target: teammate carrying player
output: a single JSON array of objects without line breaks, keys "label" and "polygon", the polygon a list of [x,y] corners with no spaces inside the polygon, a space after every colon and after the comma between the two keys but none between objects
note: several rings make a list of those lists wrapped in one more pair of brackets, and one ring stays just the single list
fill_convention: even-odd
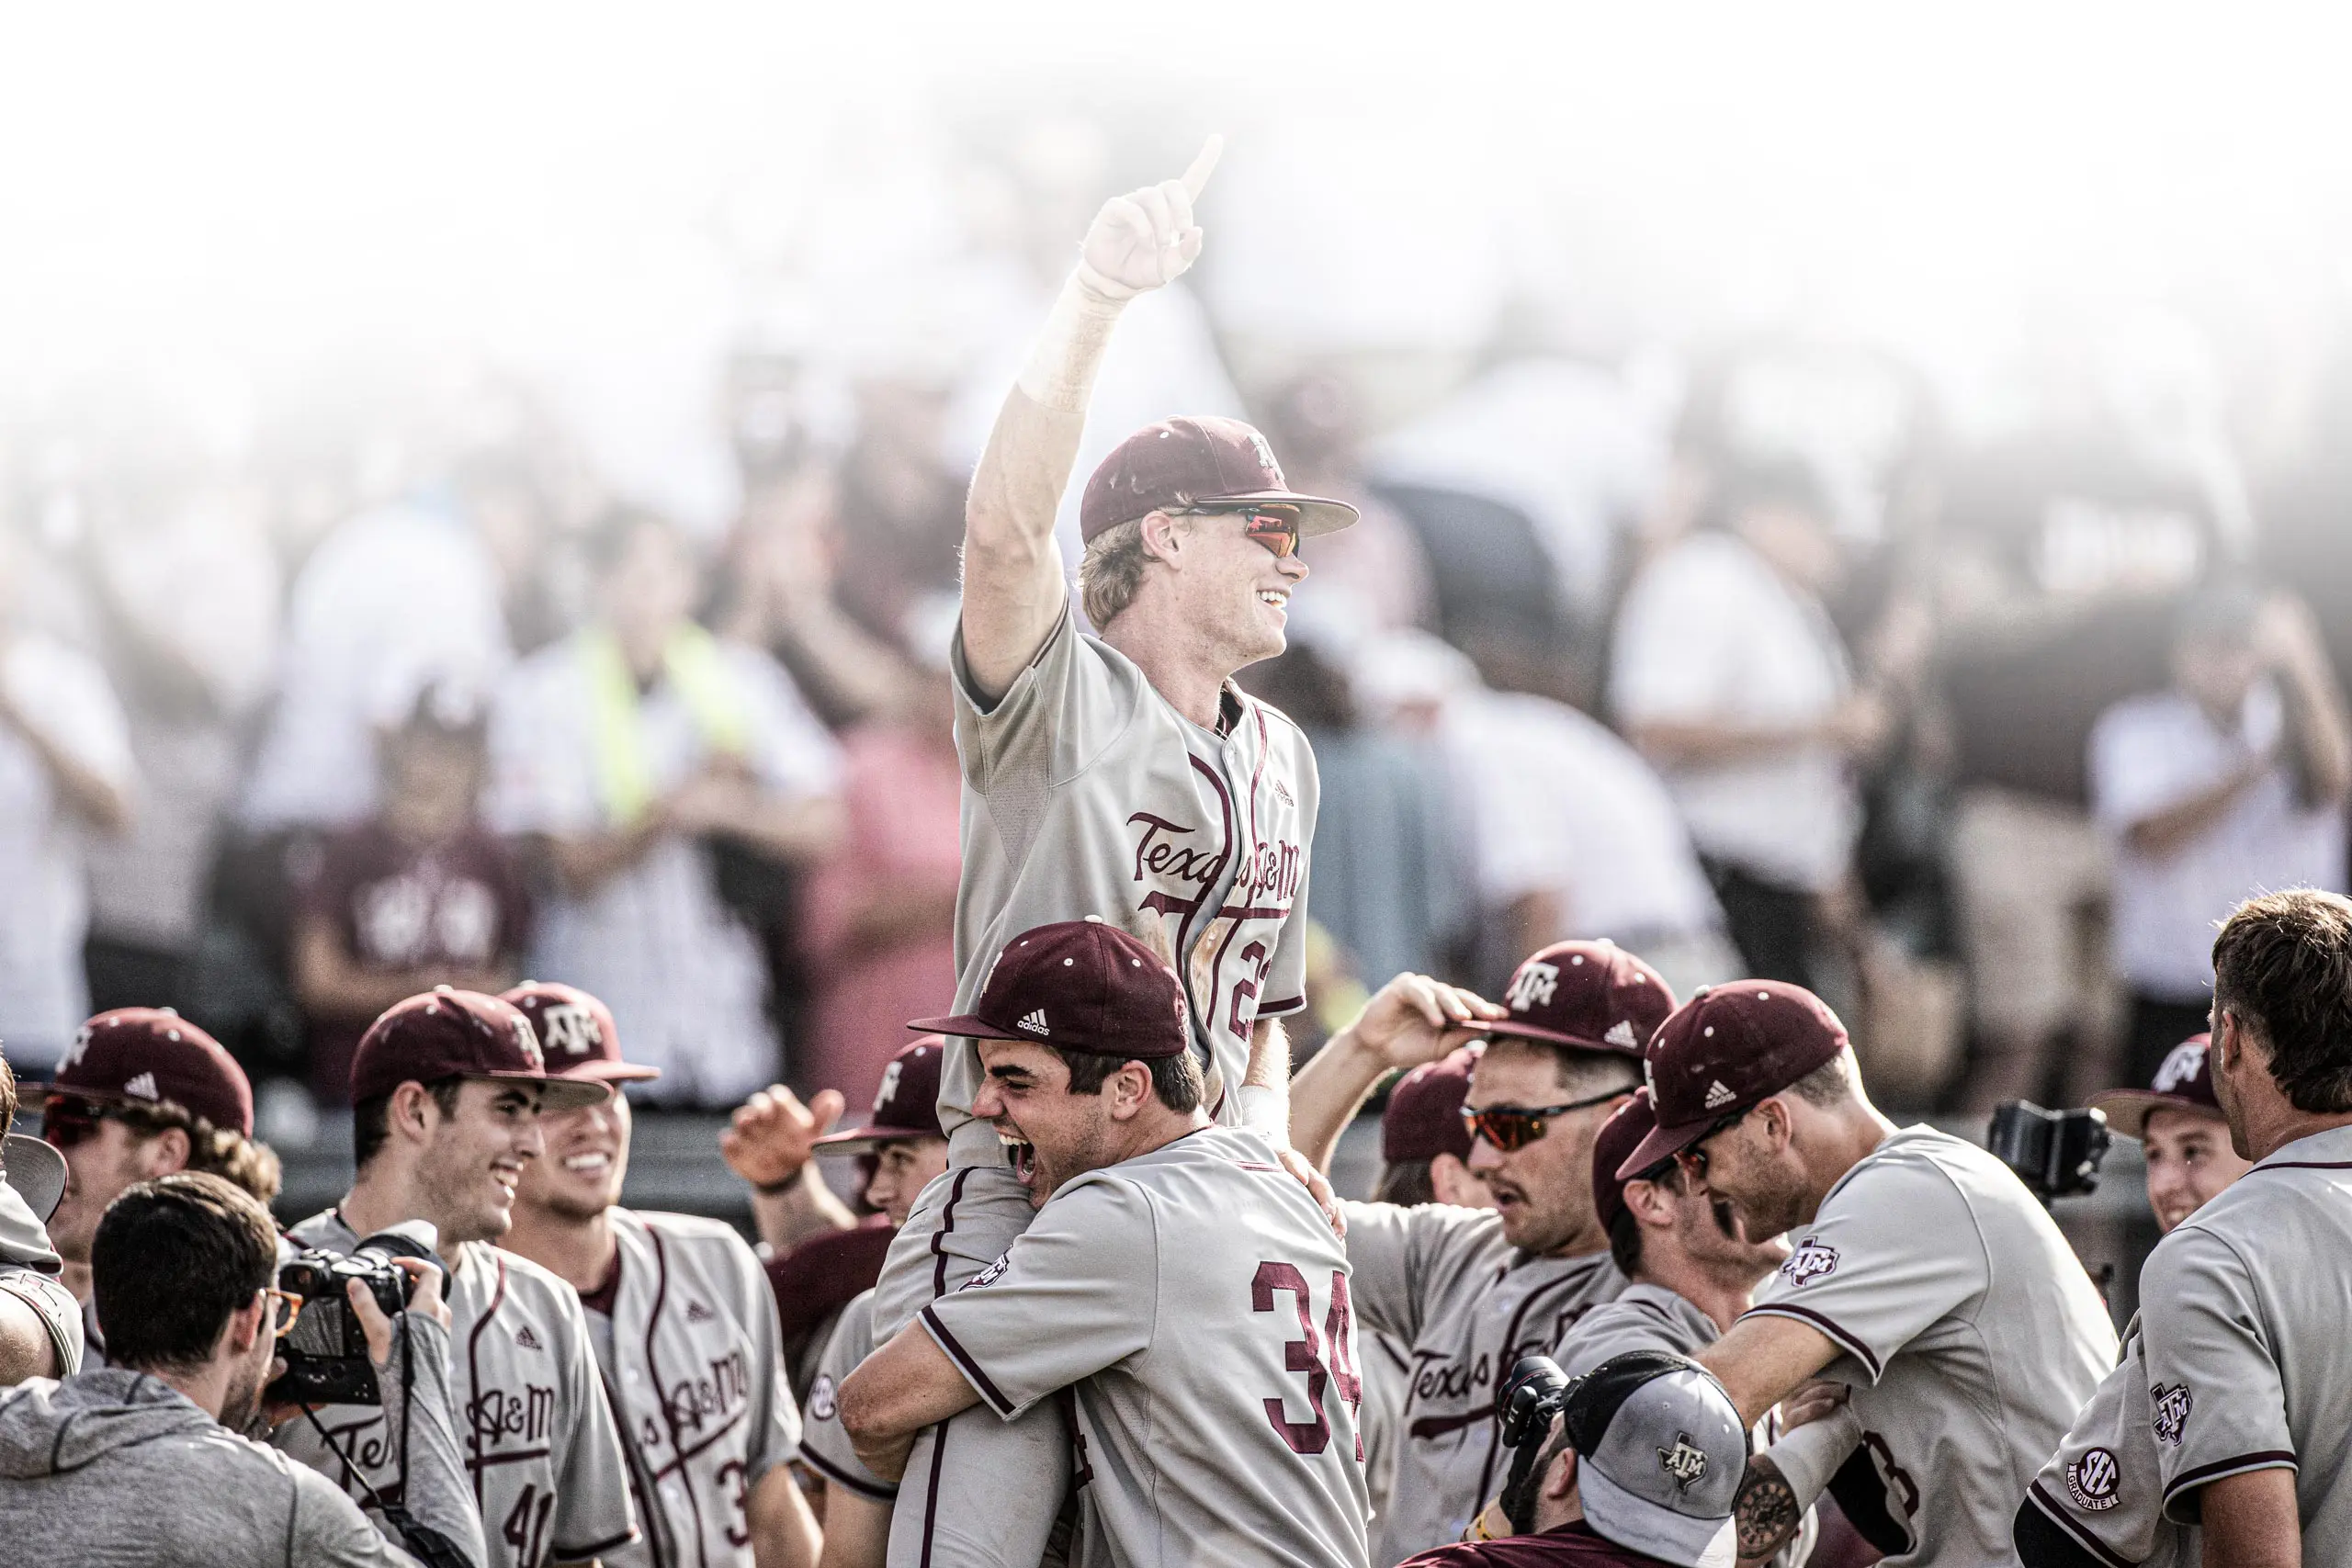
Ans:
[{"label": "teammate carrying player", "polygon": [[[1273,1568],[1363,1568],[1366,1496],[1355,1422],[1358,1396],[1347,1255],[1306,1190],[1270,1158],[1262,1137],[1210,1122],[1179,978],[1137,940],[1102,922],[1069,920],[1016,935],[969,1012],[916,1025],[978,1040],[988,1076],[971,1108],[1013,1152],[1013,1167],[1039,1212],[1002,1258],[960,1289],[944,1293],[842,1384],[842,1421],[876,1474],[898,1473],[916,1431],[984,1403],[983,1418],[1009,1420],[1067,1389],[1074,1405],[1084,1561],[1119,1563],[1262,1563]],[[915,1513],[919,1534],[944,1521]]]},{"label": "teammate carrying player", "polygon": [[645,1568],[692,1562],[712,1568],[807,1568],[818,1558],[819,1530],[789,1467],[801,1427],[781,1362],[776,1309],[759,1259],[729,1224],[707,1219],[621,1208],[633,1120],[620,1084],[656,1077],[659,1069],[626,1063],[611,1011],[594,996],[567,986],[532,981],[503,994],[532,1022],[557,1077],[612,1085],[611,1099],[540,1116],[545,1153],[522,1169],[512,1227],[500,1245],[568,1280],[585,1309],[592,1343],[628,1459],[641,1539],[603,1553],[606,1568]]},{"label": "teammate carrying player", "polygon": [[[1080,596],[1098,635],[1082,633],[1053,533],[1057,506],[1070,476],[1096,372],[1125,302],[1183,274],[1203,244],[1192,210],[1217,154],[1214,141],[1184,175],[1114,199],[1100,212],[979,461],[967,502],[962,615],[952,660],[965,799],[956,934],[959,1009],[976,1003],[989,959],[1027,929],[1091,915],[1125,927],[1176,963],[1213,1119],[1262,1128],[1303,1180],[1312,1174],[1286,1145],[1289,1047],[1275,1019],[1304,1006],[1305,904],[1318,787],[1306,739],[1285,717],[1238,690],[1230,674],[1283,650],[1287,601],[1306,573],[1300,541],[1352,524],[1353,507],[1291,491],[1262,435],[1233,420],[1171,418],[1128,436],[1092,474],[1082,495]],[[1035,1568],[1056,1511],[1068,1461],[1051,1410],[1005,1426],[980,1412],[924,1440],[898,1507],[891,1560],[937,1568]],[[972,1042],[952,1039],[943,1075],[940,1118],[951,1139],[951,1165],[899,1232],[875,1300],[876,1330],[886,1337],[1005,1250],[1032,1215],[993,1131],[972,1115],[983,1074]]]}]

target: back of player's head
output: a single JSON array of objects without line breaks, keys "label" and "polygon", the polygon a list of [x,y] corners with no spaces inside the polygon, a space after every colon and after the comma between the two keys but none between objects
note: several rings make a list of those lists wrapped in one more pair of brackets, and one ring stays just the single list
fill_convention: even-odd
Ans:
[{"label": "back of player's head", "polygon": [[95,1303],[112,1363],[135,1368],[191,1368],[206,1362],[230,1316],[275,1280],[277,1234],[267,1212],[249,1192],[209,1172],[182,1172],[130,1187],[108,1207],[96,1230],[90,1253]]},{"label": "back of player's head", "polygon": [[2303,888],[2262,896],[2242,904],[2224,923],[2213,947],[2215,1011],[2233,1014],[2267,1048],[2269,1075],[2294,1108],[2308,1113],[2352,1112],[2352,901],[2335,893]]}]

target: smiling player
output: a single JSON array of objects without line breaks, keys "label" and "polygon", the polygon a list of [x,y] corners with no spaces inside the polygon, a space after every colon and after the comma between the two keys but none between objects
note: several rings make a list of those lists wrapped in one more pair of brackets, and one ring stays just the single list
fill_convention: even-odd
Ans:
[{"label": "smiling player", "polygon": [[[1271,1159],[1313,1176],[1287,1145],[1288,1046],[1277,1019],[1304,1007],[1305,919],[1318,784],[1306,737],[1281,714],[1240,692],[1231,674],[1283,650],[1288,600],[1306,575],[1301,542],[1352,524],[1354,507],[1292,491],[1262,434],[1231,419],[1170,417],[1127,436],[1087,480],[1080,512],[1084,550],[1074,604],[1053,526],[1073,468],[1095,375],[1126,302],[1182,275],[1203,245],[1193,210],[1217,156],[1214,140],[1182,177],[1128,193],[1102,208],[981,456],[967,500],[961,619],[951,658],[964,787],[963,867],[956,922],[959,1009],[975,1004],[990,958],[1025,930],[1093,915],[1145,938],[1180,974],[1211,1119],[1264,1130]],[[891,1556],[913,1568],[1035,1568],[1064,1490],[1065,1442],[1050,1407],[1004,1426],[982,1415],[962,1417],[912,1467],[898,1509]],[[875,1328],[885,1337],[1000,1255],[1030,1223],[1030,1204],[992,1131],[972,1114],[983,1073],[972,1042],[950,1036],[939,1106],[952,1164],[899,1231],[874,1302]]]},{"label": "smiling player", "polygon": [[[622,1449],[600,1382],[579,1297],[560,1277],[490,1244],[506,1235],[522,1172],[543,1153],[538,1114],[605,1102],[612,1093],[604,1082],[548,1077],[529,1020],[500,998],[444,987],[401,1002],[372,1023],[352,1059],[356,1180],[342,1203],[292,1227],[293,1244],[348,1255],[366,1238],[403,1221],[430,1221],[450,1278],[445,1297],[452,1315],[450,1383],[459,1448],[471,1479],[492,1568],[592,1562],[637,1537]],[[277,1427],[275,1445],[336,1481],[359,1500],[400,1500],[401,1451],[377,1407],[329,1406]]]},{"label": "smiling player", "polygon": [[630,1106],[618,1086],[654,1078],[659,1069],[625,1063],[612,1013],[598,998],[569,986],[528,981],[503,996],[532,1021],[558,1077],[613,1086],[610,1100],[542,1115],[543,1157],[526,1167],[514,1206],[514,1224],[501,1245],[568,1280],[584,1306],[593,1347],[628,1457],[641,1540],[604,1554],[608,1568],[695,1562],[709,1568],[807,1568],[818,1556],[819,1530],[788,1466],[800,1437],[800,1420],[782,1369],[776,1308],[759,1259],[731,1227],[718,1221],[620,1207],[633,1126]]}]

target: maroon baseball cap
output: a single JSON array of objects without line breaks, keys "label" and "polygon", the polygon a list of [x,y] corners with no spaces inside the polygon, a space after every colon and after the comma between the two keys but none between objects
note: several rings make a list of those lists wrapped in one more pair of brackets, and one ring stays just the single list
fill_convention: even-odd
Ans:
[{"label": "maroon baseball cap", "polygon": [[1658,1025],[1676,1009],[1676,999],[1666,981],[1644,961],[1610,942],[1567,941],[1550,945],[1521,962],[1503,994],[1510,1016],[1484,1025],[1491,1033],[1640,1057]]},{"label": "maroon baseball cap", "polygon": [[543,1055],[554,1076],[614,1083],[650,1080],[661,1077],[660,1068],[628,1063],[622,1058],[616,1024],[609,1009],[596,997],[566,984],[526,981],[501,995],[528,1018]]},{"label": "maroon baseball cap", "polygon": [[1625,1209],[1623,1191],[1626,1182],[1637,1177],[1622,1173],[1622,1168],[1657,1125],[1648,1090],[1645,1087],[1613,1112],[1596,1134],[1592,1160],[1592,1192],[1595,1210],[1604,1230],[1611,1227]]},{"label": "maroon baseball cap", "polygon": [[908,1028],[963,1038],[1024,1041],[1130,1060],[1149,1060],[1173,1056],[1190,1046],[1188,1013],[1181,983],[1173,970],[1148,947],[1123,931],[1092,918],[1036,927],[1014,938],[999,955],[970,1013],[912,1021]]},{"label": "maroon baseball cap", "polygon": [[1714,1126],[1786,1088],[1838,1055],[1849,1043],[1846,1029],[1825,1002],[1802,987],[1771,980],[1741,980],[1702,990],[1660,1024],[1645,1058],[1645,1075],[1658,1124],[1618,1168],[1628,1179],[1704,1137]]},{"label": "maroon baseball cap", "polygon": [[1292,492],[1263,434],[1246,423],[1223,417],[1180,417],[1160,421],[1135,433],[1115,447],[1089,478],[1081,501],[1081,537],[1088,544],[1112,526],[1143,517],[1153,511],[1241,506],[1255,502],[1283,503],[1301,509],[1300,534],[1307,537],[1345,528],[1358,520],[1358,509],[1344,502]]},{"label": "maroon baseball cap", "polygon": [[925,1034],[900,1050],[885,1069],[865,1127],[817,1138],[814,1146],[821,1156],[859,1156],[873,1153],[884,1144],[906,1138],[946,1136],[936,1113],[945,1042],[939,1034]]},{"label": "maroon baseball cap", "polygon": [[252,1088],[242,1067],[207,1032],[169,1009],[125,1008],[100,1013],[84,1023],[48,1091],[112,1104],[172,1102],[215,1126],[251,1137],[254,1115]]},{"label": "maroon baseball cap", "polygon": [[1444,1057],[1412,1068],[1392,1089],[1382,1121],[1382,1159],[1388,1163],[1430,1160],[1442,1153],[1467,1160],[1474,1139],[1461,1111],[1481,1047],[1476,1043],[1456,1049]]},{"label": "maroon baseball cap", "polygon": [[378,1017],[358,1043],[350,1069],[350,1092],[355,1104],[386,1095],[406,1081],[426,1083],[447,1077],[542,1084],[541,1109],[558,1111],[604,1102],[613,1092],[608,1084],[586,1077],[549,1077],[529,1019],[514,1005],[498,997],[445,987],[404,999]]},{"label": "maroon baseball cap", "polygon": [[2158,1109],[2179,1109],[2219,1118],[2222,1113],[2213,1091],[2209,1061],[2210,1034],[2201,1032],[2170,1050],[2155,1071],[2150,1089],[2118,1089],[2094,1096],[2088,1103],[2105,1114],[2109,1125],[2128,1136],[2142,1138],[2148,1115]]}]

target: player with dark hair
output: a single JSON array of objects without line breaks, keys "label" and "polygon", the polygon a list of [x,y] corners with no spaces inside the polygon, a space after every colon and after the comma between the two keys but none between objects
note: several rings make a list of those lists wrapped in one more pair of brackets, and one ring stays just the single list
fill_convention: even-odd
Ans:
[{"label": "player with dark hair", "polygon": [[[523,1168],[544,1153],[538,1115],[608,1100],[609,1084],[548,1075],[529,1019],[501,998],[444,987],[403,1001],[378,1019],[359,1043],[350,1068],[356,1177],[341,1203],[292,1227],[294,1244],[349,1255],[371,1235],[405,1222],[428,1221],[447,1274],[453,1323],[451,1380],[458,1408],[468,1414],[460,1442],[488,1538],[489,1568],[539,1568],[540,1563],[589,1562],[636,1539],[626,1460],[603,1389],[580,1296],[560,1277],[491,1244],[506,1234]],[[363,1495],[398,1489],[397,1452],[377,1409],[332,1406],[277,1432],[277,1446]]]}]

